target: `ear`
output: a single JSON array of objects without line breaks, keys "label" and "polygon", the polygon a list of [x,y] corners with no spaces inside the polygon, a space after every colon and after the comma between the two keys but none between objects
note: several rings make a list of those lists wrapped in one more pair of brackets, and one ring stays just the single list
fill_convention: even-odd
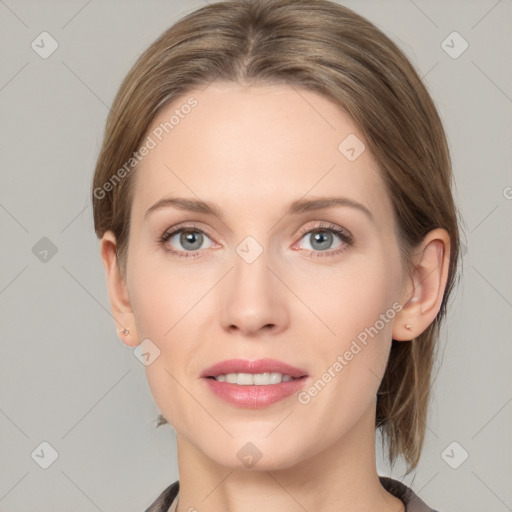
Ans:
[{"label": "ear", "polygon": [[[129,298],[126,283],[120,272],[118,264],[116,251],[117,243],[114,235],[112,231],[107,231],[103,236],[101,240],[101,255],[106,274],[107,285],[110,298],[111,310],[115,321],[119,336],[124,343],[130,346],[135,346],[139,344],[139,340],[135,323],[135,319]],[[127,329],[129,334],[125,334]]]},{"label": "ear", "polygon": [[393,339],[400,341],[412,340],[426,330],[436,317],[440,309],[448,277],[450,257],[450,238],[448,232],[444,229],[439,228],[428,233],[415,253],[413,264],[414,266],[412,278],[407,278],[402,295],[403,308],[395,318],[396,320],[393,326]]}]

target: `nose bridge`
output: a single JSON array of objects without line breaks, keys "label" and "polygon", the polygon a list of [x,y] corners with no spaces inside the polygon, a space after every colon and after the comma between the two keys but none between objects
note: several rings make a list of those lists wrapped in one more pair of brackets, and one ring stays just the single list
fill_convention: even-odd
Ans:
[{"label": "nose bridge", "polygon": [[275,330],[282,327],[287,320],[287,314],[282,294],[277,290],[276,278],[268,267],[272,267],[270,253],[254,236],[247,236],[236,246],[233,258],[233,270],[229,279],[223,303],[223,319],[224,327],[232,329],[235,327],[247,333],[254,333],[263,327],[270,326]]},{"label": "nose bridge", "polygon": [[[273,285],[269,281],[269,271],[268,266],[271,266],[269,255],[269,251],[265,248],[252,236],[248,236],[236,247],[234,259],[233,263],[234,267],[234,284],[238,291],[246,291],[250,294],[255,293],[259,295],[263,294]],[[253,300],[257,297],[252,297]]]},{"label": "nose bridge", "polygon": [[235,249],[234,263],[233,287],[233,291],[237,296],[239,301],[243,300],[249,309],[261,308],[265,302],[271,298],[270,290],[273,286],[271,273],[267,267],[271,264],[268,249],[265,247],[252,236],[247,236],[238,245]]}]

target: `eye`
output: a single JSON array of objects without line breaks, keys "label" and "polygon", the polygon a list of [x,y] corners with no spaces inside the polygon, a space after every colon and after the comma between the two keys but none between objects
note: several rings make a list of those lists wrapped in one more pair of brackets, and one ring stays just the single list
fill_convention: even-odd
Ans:
[{"label": "eye", "polygon": [[[209,247],[207,240],[211,240],[205,232],[196,226],[183,226],[166,232],[159,238],[159,242],[167,252],[180,257],[198,257],[200,250]],[[172,247],[179,249],[175,251]]]},{"label": "eye", "polygon": [[[307,240],[306,247],[297,247],[308,252],[310,257],[334,256],[340,254],[353,245],[353,237],[348,231],[331,224],[321,224],[312,228],[306,228],[301,231],[301,239]],[[201,255],[202,250],[216,245],[206,233],[200,228],[196,226],[182,226],[180,227],[172,228],[164,233],[158,240],[159,244],[163,247],[165,251],[175,256],[188,258],[189,257],[197,258]],[[298,244],[294,244],[293,248],[296,248]]]},{"label": "eye", "polygon": [[340,254],[353,244],[353,237],[348,231],[331,224],[321,224],[313,228],[306,229],[301,232],[302,237],[307,243],[304,249],[311,252],[310,256],[315,257],[332,256]]}]

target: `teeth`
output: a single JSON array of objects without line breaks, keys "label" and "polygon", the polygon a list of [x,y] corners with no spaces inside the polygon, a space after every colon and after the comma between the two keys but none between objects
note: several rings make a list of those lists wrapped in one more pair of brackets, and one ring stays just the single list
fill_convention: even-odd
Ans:
[{"label": "teeth", "polygon": [[294,378],[289,375],[273,372],[272,373],[267,372],[256,374],[242,373],[232,373],[219,375],[214,379],[220,382],[226,382],[241,385],[266,385],[277,384],[294,380]]}]

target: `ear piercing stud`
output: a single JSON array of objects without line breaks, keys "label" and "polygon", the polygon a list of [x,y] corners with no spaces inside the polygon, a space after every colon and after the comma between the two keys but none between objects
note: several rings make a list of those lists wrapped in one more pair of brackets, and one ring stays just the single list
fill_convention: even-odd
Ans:
[{"label": "ear piercing stud", "polygon": [[404,324],[405,328],[409,331],[413,331],[413,330],[412,326],[408,324]]},{"label": "ear piercing stud", "polygon": [[127,329],[123,329],[122,333],[126,336],[127,335],[128,335],[130,331]]}]

